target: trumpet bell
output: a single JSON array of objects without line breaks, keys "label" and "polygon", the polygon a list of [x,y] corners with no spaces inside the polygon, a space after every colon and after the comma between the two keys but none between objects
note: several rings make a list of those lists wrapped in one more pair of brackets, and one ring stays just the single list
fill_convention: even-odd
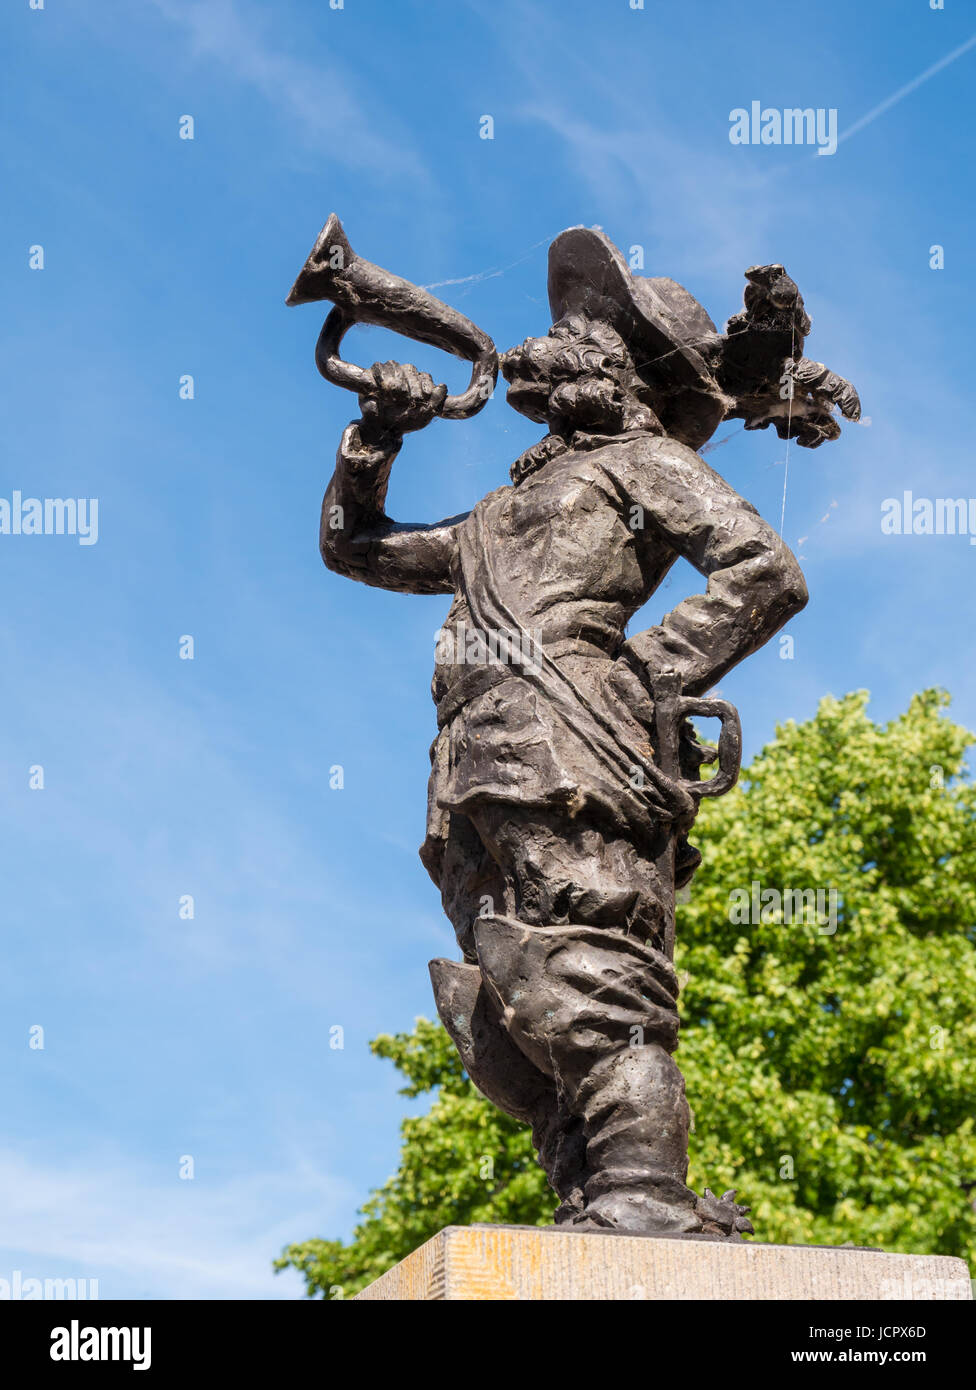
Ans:
[{"label": "trumpet bell", "polygon": [[286,305],[291,306],[333,299],[332,287],[338,274],[356,259],[337,215],[333,213],[329,217],[286,299]]},{"label": "trumpet bell", "polygon": [[492,339],[467,318],[425,290],[355,255],[339,219],[333,212],[328,219],[285,301],[288,306],[328,300],[336,306],[323,326],[316,349],[316,363],[321,374],[332,383],[366,396],[375,394],[377,388],[364,371],[339,357],[339,346],[345,333],[356,323],[373,324],[442,349],[473,364],[471,380],[467,390],[459,396],[446,396],[438,414],[444,418],[468,418],[482,408],[492,393],[497,378],[498,358]]}]

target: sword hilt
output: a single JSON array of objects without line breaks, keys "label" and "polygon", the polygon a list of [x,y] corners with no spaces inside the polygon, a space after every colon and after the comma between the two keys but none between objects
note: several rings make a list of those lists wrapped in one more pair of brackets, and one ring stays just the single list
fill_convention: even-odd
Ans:
[{"label": "sword hilt", "polygon": [[[730,702],[716,698],[689,697],[681,694],[681,678],[676,672],[666,672],[651,679],[651,688],[654,702],[655,744],[658,765],[663,773],[676,782],[698,802],[703,798],[722,795],[735,785],[741,768],[741,725],[737,710]],[[705,718],[718,718],[721,724],[718,746],[716,775],[706,781],[682,778],[680,766],[680,733],[683,720],[694,715]]]},{"label": "sword hilt", "polygon": [[[666,672],[652,678],[650,683],[654,704],[655,758],[660,770],[698,802],[706,796],[718,796],[731,789],[738,777],[741,764],[741,727],[737,710],[730,702],[719,699],[689,697],[681,695],[681,678],[676,672]],[[695,714],[704,717],[717,717],[721,722],[717,754],[717,773],[707,781],[682,778],[680,766],[680,743],[681,725],[684,719]],[[679,832],[673,830],[656,861],[665,895],[664,951],[669,960],[673,960],[675,940],[675,857]]]}]

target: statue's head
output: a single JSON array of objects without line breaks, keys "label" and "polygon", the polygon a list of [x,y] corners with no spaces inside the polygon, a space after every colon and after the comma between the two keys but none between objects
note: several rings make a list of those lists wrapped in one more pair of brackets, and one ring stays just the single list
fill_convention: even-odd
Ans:
[{"label": "statue's head", "polygon": [[554,325],[546,337],[533,337],[501,356],[500,367],[509,387],[506,399],[517,411],[563,435],[578,430],[613,434],[632,429],[667,434],[696,448],[709,438],[723,416],[727,403],[713,373],[711,355],[720,341],[715,325],[693,297],[672,279],[635,276],[620,251],[601,230],[577,227],[562,233],[550,246],[548,290]]},{"label": "statue's head", "polygon": [[531,337],[501,356],[499,366],[508,385],[507,400],[514,408],[532,420],[546,423],[555,433],[570,434],[575,430],[614,433],[635,427],[662,434],[662,427],[653,409],[651,393],[637,371],[624,340],[608,322],[589,318],[583,313],[570,313],[559,319],[545,337]]},{"label": "statue's head", "polygon": [[[506,398],[516,410],[563,436],[579,431],[614,434],[631,428],[664,435],[698,449],[707,441],[724,418],[743,418],[748,430],[774,425],[778,433],[811,448],[840,434],[834,407],[850,420],[860,417],[858,395],[850,383],[801,356],[810,325],[798,288],[780,263],[749,268],[744,306],[721,335],[701,304],[679,284],[669,278],[635,275],[619,249],[597,228],[576,227],[563,232],[550,246],[548,287],[553,326],[546,337],[533,337],[501,356],[500,367],[509,387]],[[791,373],[793,393],[783,388]]]}]

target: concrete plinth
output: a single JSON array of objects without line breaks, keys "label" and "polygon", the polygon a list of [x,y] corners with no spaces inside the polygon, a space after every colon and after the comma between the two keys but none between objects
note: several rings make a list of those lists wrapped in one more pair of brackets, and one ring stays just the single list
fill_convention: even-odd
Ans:
[{"label": "concrete plinth", "polygon": [[478,1225],[446,1228],[357,1295],[358,1300],[416,1301],[701,1300],[894,1300],[931,1301],[972,1299],[972,1286],[967,1265],[961,1258],[897,1254],[847,1247],[785,1246],[587,1233],[555,1228]]}]

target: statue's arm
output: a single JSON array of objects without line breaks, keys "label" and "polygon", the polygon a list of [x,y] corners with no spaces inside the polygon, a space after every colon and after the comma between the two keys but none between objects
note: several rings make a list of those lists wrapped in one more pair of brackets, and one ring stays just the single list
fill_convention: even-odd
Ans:
[{"label": "statue's arm", "polygon": [[463,515],[433,524],[397,523],[387,516],[384,509],[390,473],[407,431],[421,429],[432,419],[447,390],[413,367],[390,362],[376,365],[371,369],[377,388],[376,398],[361,398],[363,418],[347,426],[337,452],[336,469],[324,495],[320,528],[320,553],[329,570],[377,587],[418,594],[453,593],[452,567],[456,549],[456,528]]},{"label": "statue's arm", "polygon": [[370,585],[401,592],[434,594],[454,592],[451,570],[456,546],[456,526],[464,517],[455,517],[433,524],[397,523],[385,515],[384,506],[391,468],[402,442],[400,437],[369,432],[365,421],[351,423],[344,433],[337,454],[336,469],[323,497],[320,531],[320,552],[328,569]]},{"label": "statue's arm", "polygon": [[650,540],[665,544],[689,561],[707,580],[706,593],[685,599],[658,625],[628,639],[621,653],[641,676],[671,670],[680,673],[684,693],[698,696],[713,686],[733,667],[764,644],[807,603],[808,593],[800,567],[789,548],[753,508],[691,450],[671,441],[656,450],[651,467],[627,470],[638,475],[634,498],[644,509]]}]

